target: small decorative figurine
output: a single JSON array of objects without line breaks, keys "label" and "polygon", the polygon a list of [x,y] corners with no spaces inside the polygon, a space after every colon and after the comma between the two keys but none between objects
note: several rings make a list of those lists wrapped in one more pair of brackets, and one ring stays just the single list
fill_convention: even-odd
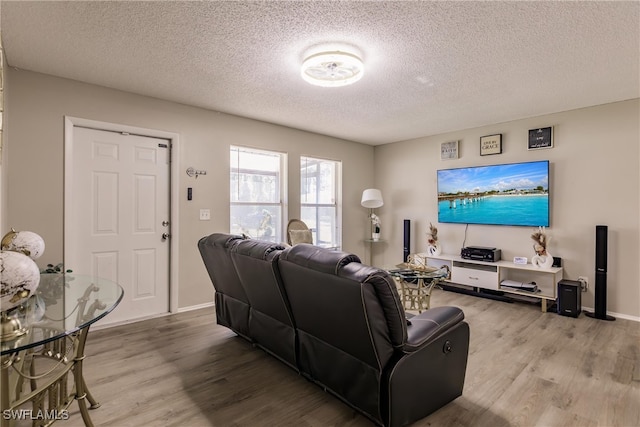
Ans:
[{"label": "small decorative figurine", "polygon": [[379,218],[376,214],[372,213],[371,212],[370,217],[373,226],[372,235],[372,240],[377,241],[380,239],[381,222]]}]

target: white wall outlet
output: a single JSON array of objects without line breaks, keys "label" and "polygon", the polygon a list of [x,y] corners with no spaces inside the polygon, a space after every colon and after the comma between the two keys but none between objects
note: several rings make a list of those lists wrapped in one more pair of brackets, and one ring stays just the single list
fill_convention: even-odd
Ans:
[{"label": "white wall outlet", "polygon": [[586,292],[588,288],[588,277],[584,276],[580,276],[579,275],[578,280],[581,284],[581,290],[584,292]]},{"label": "white wall outlet", "polygon": [[210,213],[210,209],[200,209],[199,219],[202,220],[210,220],[211,218]]}]

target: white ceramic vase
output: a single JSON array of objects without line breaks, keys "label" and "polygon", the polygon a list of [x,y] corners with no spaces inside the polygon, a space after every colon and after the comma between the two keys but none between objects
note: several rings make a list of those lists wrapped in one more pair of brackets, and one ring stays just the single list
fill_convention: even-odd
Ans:
[{"label": "white ceramic vase", "polygon": [[545,255],[536,255],[531,259],[532,265],[538,266],[536,267],[540,268],[545,268],[547,269],[552,267],[553,265],[553,256],[547,252],[547,254]]},{"label": "white ceramic vase", "polygon": [[433,244],[429,244],[427,248],[427,253],[428,251],[429,256],[437,256],[441,254],[442,250],[440,245],[437,241]]}]

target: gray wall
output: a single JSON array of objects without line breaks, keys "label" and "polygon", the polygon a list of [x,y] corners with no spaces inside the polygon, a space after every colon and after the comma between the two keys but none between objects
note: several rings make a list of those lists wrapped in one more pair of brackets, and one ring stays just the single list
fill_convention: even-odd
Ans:
[{"label": "gray wall", "polygon": [[[37,261],[41,266],[62,261],[63,247],[63,130],[64,116],[69,116],[177,133],[180,138],[179,193],[177,197],[179,205],[179,244],[179,280],[178,305],[182,308],[211,302],[213,290],[196,247],[197,239],[214,232],[229,232],[229,145],[235,144],[288,152],[289,170],[289,218],[299,217],[299,157],[306,155],[343,161],[343,249],[363,255],[367,211],[359,205],[362,190],[373,183],[373,147],[261,122],[36,73],[10,69],[6,100],[8,110],[7,125],[8,129],[3,160],[3,181],[9,183],[3,194],[4,228],[13,227],[18,230],[31,230],[41,235],[46,241],[46,253]],[[184,173],[189,165],[209,172],[195,181]],[[211,208],[211,221],[199,221],[200,208]],[[189,186],[193,187],[194,201],[187,201],[186,191]]]},{"label": "gray wall", "polygon": [[[414,227],[412,248],[415,253],[426,250],[425,232],[430,221],[437,225],[444,252],[457,254],[465,237],[463,225],[437,224],[436,169],[546,159],[551,161],[551,254],[564,258],[565,278],[590,277],[590,290],[583,297],[583,305],[593,308],[595,224],[609,225],[608,311],[640,319],[640,173],[640,103],[638,99],[385,145],[373,147],[247,119],[30,72],[11,69],[7,72],[5,100],[6,114],[2,172],[2,227],[36,231],[44,237],[48,247],[40,264],[62,260],[63,188],[63,119],[64,115],[178,133],[181,143],[179,185],[179,308],[211,302],[211,284],[196,250],[197,239],[212,232],[228,230],[228,145],[237,144],[282,151],[289,153],[289,217],[296,217],[299,209],[299,155],[310,155],[343,161],[343,248],[379,266],[393,265],[402,259],[402,219],[411,219]],[[532,257],[531,228],[522,227],[468,226],[466,245],[500,246],[505,260],[518,256]],[[368,245],[363,242],[369,231],[367,211],[358,204],[363,189],[374,185],[382,189],[386,204],[377,211],[382,221],[384,242]],[[554,125],[554,148],[529,152],[526,148],[527,129]],[[479,137],[495,133],[503,133],[503,155],[479,156]],[[460,159],[440,161],[440,143],[460,139]],[[208,170],[208,175],[195,180],[182,173],[189,166]],[[198,221],[199,208],[212,208],[212,221]],[[194,187],[194,201],[186,202],[186,187]]]},{"label": "gray wall", "polygon": [[[384,265],[396,262],[402,253],[402,219],[410,219],[414,225],[412,252],[426,252],[426,233],[430,222],[437,226],[444,253],[458,254],[465,238],[465,225],[438,223],[436,195],[436,170],[459,167],[540,160],[550,160],[551,226],[546,230],[551,237],[549,249],[552,255],[562,257],[565,278],[589,277],[590,289],[583,296],[583,306],[593,307],[595,277],[595,224],[609,225],[608,310],[640,319],[639,225],[640,219],[640,150],[640,103],[637,99],[461,131],[375,147],[375,181],[385,197],[385,205],[378,210],[383,224],[383,237],[387,242],[374,245],[373,264]],[[533,257],[531,234],[534,228],[469,225],[466,236],[466,245],[494,246],[502,249],[503,259],[512,260],[514,256]],[[528,129],[554,126],[554,148],[527,151]],[[479,156],[480,136],[503,133],[503,154]],[[440,160],[440,143],[459,139],[460,158],[455,160]]]}]

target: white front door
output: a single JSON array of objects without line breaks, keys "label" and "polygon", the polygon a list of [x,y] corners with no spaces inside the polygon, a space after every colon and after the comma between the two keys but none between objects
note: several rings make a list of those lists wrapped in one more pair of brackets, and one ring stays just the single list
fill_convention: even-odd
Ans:
[{"label": "white front door", "polygon": [[71,169],[67,176],[65,200],[65,266],[75,273],[92,275],[118,282],[124,289],[124,298],[116,309],[102,320],[101,324],[121,322],[169,312],[169,242],[170,190],[169,140],[74,126],[70,162],[64,166]]}]

